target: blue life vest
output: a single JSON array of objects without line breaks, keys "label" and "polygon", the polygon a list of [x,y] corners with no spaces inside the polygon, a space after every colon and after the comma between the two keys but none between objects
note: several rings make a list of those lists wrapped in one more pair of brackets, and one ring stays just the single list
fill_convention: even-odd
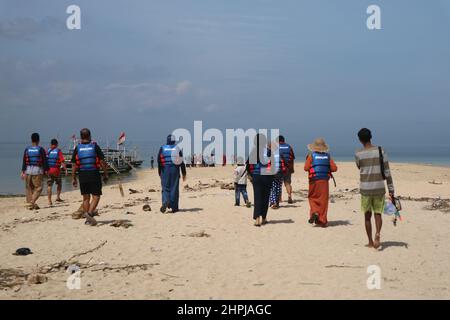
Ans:
[{"label": "blue life vest", "polygon": [[47,161],[49,168],[59,168],[61,165],[59,157],[60,149],[58,148],[55,148],[48,150],[47,157]]},{"label": "blue life vest", "polygon": [[163,145],[161,148],[160,160],[163,167],[166,167],[173,166],[181,164],[180,157],[180,149],[175,145]]},{"label": "blue life vest", "polygon": [[43,147],[37,146],[28,146],[25,153],[26,154],[26,158],[25,159],[26,165],[33,166],[37,166],[42,167],[44,163],[43,163],[45,159],[43,159],[41,151]]},{"label": "blue life vest", "polygon": [[87,144],[81,144],[81,143],[77,145],[77,151],[76,162],[78,167],[80,171],[94,171],[100,169],[99,160],[96,151],[96,144],[92,142]]},{"label": "blue life vest", "polygon": [[291,150],[291,146],[289,144],[285,143],[280,143],[279,146],[279,151],[281,156],[287,165],[289,163],[290,159]]},{"label": "blue life vest", "polygon": [[331,175],[330,164],[330,157],[329,153],[326,153],[314,152],[311,154],[312,160],[312,166],[309,172],[309,178],[313,180],[327,180],[329,179]]},{"label": "blue life vest", "polygon": [[271,166],[269,154],[269,150],[265,147],[262,155],[263,159],[258,162],[254,164],[250,164],[250,173],[253,175],[266,175],[271,174],[270,171]]}]

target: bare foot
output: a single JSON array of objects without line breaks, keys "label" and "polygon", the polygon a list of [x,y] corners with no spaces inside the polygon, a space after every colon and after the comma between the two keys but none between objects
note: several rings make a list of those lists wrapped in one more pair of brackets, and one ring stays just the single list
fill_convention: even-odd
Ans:
[{"label": "bare foot", "polygon": [[374,244],[372,243],[368,243],[370,244],[366,244],[365,247],[370,248],[374,248]]},{"label": "bare foot", "polygon": [[254,225],[258,227],[262,226],[261,225],[260,221],[260,217],[259,216],[256,220],[255,218],[255,224]]},{"label": "bare foot", "polygon": [[380,235],[378,232],[375,236],[375,239],[373,247],[376,249],[378,249],[380,246],[381,245],[380,240]]},{"label": "bare foot", "polygon": [[263,218],[262,221],[262,223],[260,224],[264,225],[268,223],[267,219]]}]

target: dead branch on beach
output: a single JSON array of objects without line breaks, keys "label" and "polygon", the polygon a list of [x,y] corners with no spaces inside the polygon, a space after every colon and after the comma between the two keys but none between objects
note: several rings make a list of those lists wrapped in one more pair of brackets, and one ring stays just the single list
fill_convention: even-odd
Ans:
[{"label": "dead branch on beach", "polygon": [[327,268],[363,268],[363,266],[359,266],[343,265],[328,265],[324,267]]},{"label": "dead branch on beach", "polygon": [[69,258],[68,261],[72,260],[73,259],[92,252],[97,250],[104,246],[107,242],[107,240],[105,240],[97,246],[93,248],[88,250],[74,255]]},{"label": "dead branch on beach", "polygon": [[129,273],[141,271],[145,271],[154,266],[160,264],[158,263],[123,265],[112,265],[104,262],[96,263],[90,263],[93,258],[89,259],[87,263],[80,262],[77,258],[94,252],[103,247],[107,243],[107,239],[95,247],[85,251],[77,253],[65,260],[42,266],[38,266],[31,271],[24,271],[20,269],[6,268],[8,269],[0,269],[0,289],[9,289],[17,287],[20,287],[26,283],[31,284],[38,284],[46,282],[48,279],[47,274],[55,273],[62,270],[66,270],[71,266],[75,265],[85,271],[95,272],[102,271],[102,272],[111,271],[120,272],[125,271]]}]

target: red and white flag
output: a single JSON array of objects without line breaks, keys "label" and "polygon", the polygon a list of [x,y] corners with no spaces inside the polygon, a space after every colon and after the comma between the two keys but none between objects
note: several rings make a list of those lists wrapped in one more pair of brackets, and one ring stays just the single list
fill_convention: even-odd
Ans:
[{"label": "red and white flag", "polygon": [[125,142],[126,136],[125,137],[125,132],[121,132],[121,133],[118,140],[117,144],[120,145],[121,145]]}]

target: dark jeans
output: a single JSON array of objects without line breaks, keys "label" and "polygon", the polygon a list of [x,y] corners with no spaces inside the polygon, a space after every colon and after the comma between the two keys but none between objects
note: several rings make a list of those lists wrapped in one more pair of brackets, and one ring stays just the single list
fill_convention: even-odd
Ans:
[{"label": "dark jeans", "polygon": [[253,216],[254,220],[260,216],[265,219],[266,218],[269,205],[269,197],[273,179],[273,175],[253,175],[254,204],[254,209]]},{"label": "dark jeans", "polygon": [[236,205],[240,205],[240,194],[242,193],[243,198],[246,204],[248,201],[248,196],[246,186],[245,184],[239,184],[235,183],[235,203]]}]

